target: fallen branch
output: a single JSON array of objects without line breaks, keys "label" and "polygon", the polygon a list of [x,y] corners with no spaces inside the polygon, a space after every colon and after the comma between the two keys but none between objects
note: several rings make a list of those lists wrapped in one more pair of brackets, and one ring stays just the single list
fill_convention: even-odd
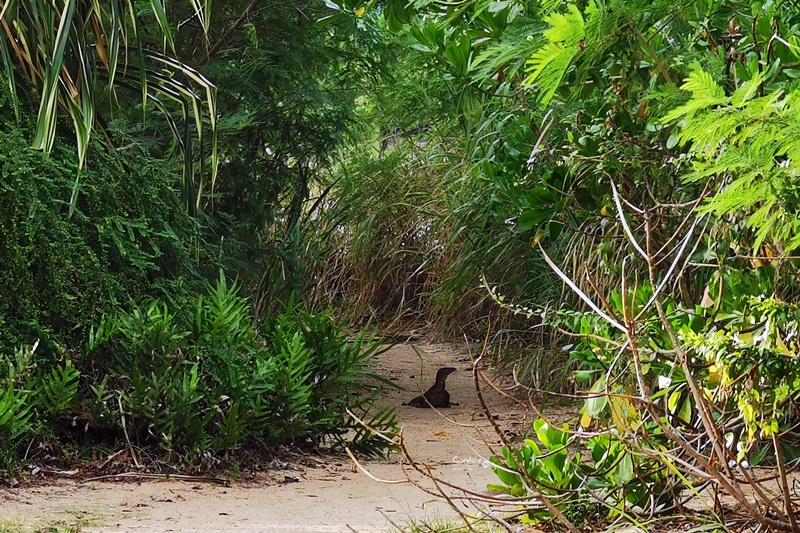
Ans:
[{"label": "fallen branch", "polygon": [[170,480],[175,480],[189,482],[209,482],[224,486],[229,486],[230,482],[226,479],[222,478],[206,476],[198,476],[171,474],[143,473],[133,472],[126,472],[124,473],[114,474],[99,476],[83,480],[81,483],[85,483],[110,479],[127,478],[155,479]]}]

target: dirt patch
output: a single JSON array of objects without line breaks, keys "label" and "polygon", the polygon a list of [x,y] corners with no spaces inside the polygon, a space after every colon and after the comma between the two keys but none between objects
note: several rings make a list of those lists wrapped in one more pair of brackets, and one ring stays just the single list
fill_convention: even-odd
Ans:
[{"label": "dirt patch", "polygon": [[[0,491],[0,531],[34,531],[44,523],[81,524],[81,531],[192,532],[245,531],[274,532],[375,532],[413,522],[431,522],[456,516],[432,484],[411,471],[401,456],[393,455],[387,460],[364,462],[371,475],[382,480],[401,481],[409,477],[434,493],[430,494],[410,483],[383,484],[356,470],[347,457],[309,458],[262,475],[257,482],[226,487],[205,483],[170,481],[80,483],[64,480],[42,487]],[[407,446],[413,458],[450,483],[484,493],[486,485],[497,481],[485,461],[493,452],[499,452],[499,439],[482,412],[474,390],[469,356],[465,351],[450,345],[398,345],[382,355],[377,372],[406,389],[387,391],[382,403],[396,406]],[[455,366],[458,371],[449,376],[447,387],[458,406],[438,411],[400,406],[432,385],[437,368],[444,366]],[[522,406],[490,390],[484,396],[502,428],[512,434],[522,434],[531,421]],[[460,502],[466,512],[472,511],[467,502]]]}]

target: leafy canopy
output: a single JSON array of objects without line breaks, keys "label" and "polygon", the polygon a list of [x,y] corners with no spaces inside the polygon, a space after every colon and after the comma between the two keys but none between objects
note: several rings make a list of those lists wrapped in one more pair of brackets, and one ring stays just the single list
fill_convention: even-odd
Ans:
[{"label": "leafy canopy", "polygon": [[681,87],[691,95],[687,102],[666,114],[661,121],[666,124],[679,123],[678,140],[683,145],[690,145],[693,162],[693,170],[682,177],[685,182],[702,182],[712,178],[720,192],[709,197],[700,209],[700,213],[713,213],[724,216],[740,212],[746,214],[747,225],[756,231],[751,249],[756,253],[763,243],[781,245],[785,253],[800,247],[800,189],[796,180],[800,169],[800,89],[787,92],[777,89],[758,97],[768,73],[758,73],[750,80],[743,83],[729,97],[710,74],[700,69],[698,64]]}]

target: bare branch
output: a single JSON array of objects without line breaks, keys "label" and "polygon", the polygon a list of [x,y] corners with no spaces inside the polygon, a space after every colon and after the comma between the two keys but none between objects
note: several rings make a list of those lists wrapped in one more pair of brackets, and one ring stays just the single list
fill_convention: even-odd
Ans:
[{"label": "bare branch", "polygon": [[540,243],[539,248],[544,257],[545,260],[548,264],[571,289],[593,310],[610,324],[622,332],[627,334],[627,331],[625,327],[617,321],[612,318],[599,308],[576,284],[557,267],[544,250]]}]

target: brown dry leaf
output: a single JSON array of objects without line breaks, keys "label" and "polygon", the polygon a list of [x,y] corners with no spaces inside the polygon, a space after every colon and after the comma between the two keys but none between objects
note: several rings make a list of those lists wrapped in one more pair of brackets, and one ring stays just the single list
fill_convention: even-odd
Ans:
[{"label": "brown dry leaf", "polygon": [[443,437],[449,436],[449,433],[446,431],[442,431],[434,434],[436,435],[434,436]]}]

